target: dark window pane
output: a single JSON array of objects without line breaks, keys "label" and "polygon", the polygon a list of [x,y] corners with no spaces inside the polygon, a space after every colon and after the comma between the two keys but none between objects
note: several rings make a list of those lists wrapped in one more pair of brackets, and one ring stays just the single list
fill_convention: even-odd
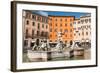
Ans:
[{"label": "dark window pane", "polygon": [[67,24],[64,25],[67,26]]},{"label": "dark window pane", "polygon": [[29,23],[28,19],[26,22],[27,26]]},{"label": "dark window pane", "polygon": [[42,28],[44,28],[44,24],[42,24]]},{"label": "dark window pane", "polygon": [[40,29],[40,23],[38,23],[38,29]]},{"label": "dark window pane", "polygon": [[48,29],[48,25],[46,25],[46,29]]},{"label": "dark window pane", "polygon": [[32,25],[35,26],[35,22],[32,22]]}]

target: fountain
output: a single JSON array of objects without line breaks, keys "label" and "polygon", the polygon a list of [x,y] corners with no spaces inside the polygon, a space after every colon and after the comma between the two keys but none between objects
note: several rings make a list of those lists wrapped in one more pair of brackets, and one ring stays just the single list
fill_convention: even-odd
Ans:
[{"label": "fountain", "polygon": [[46,61],[58,58],[63,58],[64,57],[69,59],[74,56],[79,56],[84,54],[84,50],[77,45],[76,42],[73,42],[72,45],[68,45],[67,43],[67,46],[63,46],[64,44],[63,45],[62,35],[65,33],[58,32],[57,35],[57,45],[55,47],[51,48],[48,41],[45,40],[47,39],[42,40],[42,43],[41,41],[40,45],[37,46],[36,43],[32,48],[32,50],[28,50],[28,51],[27,55],[31,62],[32,61]]},{"label": "fountain", "polygon": [[70,53],[70,57],[74,57],[74,59],[80,57],[84,57],[84,49],[78,46],[78,45],[74,40],[73,43],[71,47],[69,48],[71,48]]}]

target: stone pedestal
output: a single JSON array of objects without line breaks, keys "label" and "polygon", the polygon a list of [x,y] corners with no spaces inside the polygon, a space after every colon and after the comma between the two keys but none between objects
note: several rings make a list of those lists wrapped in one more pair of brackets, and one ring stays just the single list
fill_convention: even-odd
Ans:
[{"label": "stone pedestal", "polygon": [[72,58],[76,59],[83,59],[84,57],[84,49],[78,48],[76,49],[74,49],[70,51],[70,58],[74,57]]}]

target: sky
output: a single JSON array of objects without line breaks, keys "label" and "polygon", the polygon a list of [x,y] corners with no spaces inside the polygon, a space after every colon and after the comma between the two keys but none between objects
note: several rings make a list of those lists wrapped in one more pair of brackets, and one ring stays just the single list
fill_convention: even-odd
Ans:
[{"label": "sky", "polygon": [[80,18],[80,16],[83,16],[91,14],[89,13],[77,12],[66,12],[54,11],[31,11],[37,13],[44,16],[52,15],[55,16],[75,16],[75,18]]}]

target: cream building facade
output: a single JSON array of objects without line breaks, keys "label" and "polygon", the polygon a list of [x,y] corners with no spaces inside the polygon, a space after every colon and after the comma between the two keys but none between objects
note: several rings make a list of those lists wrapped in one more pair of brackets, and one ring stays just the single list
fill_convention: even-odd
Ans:
[{"label": "cream building facade", "polygon": [[26,47],[30,47],[29,48],[35,45],[36,43],[36,45],[40,45],[40,41],[41,42],[44,40],[46,40],[47,42],[49,29],[48,22],[48,17],[41,15],[38,14],[31,11],[28,11],[24,10],[23,13],[23,32],[24,30],[23,36],[24,42],[23,40],[24,44],[22,44]]},{"label": "cream building facade", "polygon": [[86,46],[87,44],[90,48],[91,44],[91,15],[85,15],[87,16],[82,16],[78,19],[75,19],[74,24],[74,41],[77,42],[82,43],[80,44],[84,46],[85,45]]}]

